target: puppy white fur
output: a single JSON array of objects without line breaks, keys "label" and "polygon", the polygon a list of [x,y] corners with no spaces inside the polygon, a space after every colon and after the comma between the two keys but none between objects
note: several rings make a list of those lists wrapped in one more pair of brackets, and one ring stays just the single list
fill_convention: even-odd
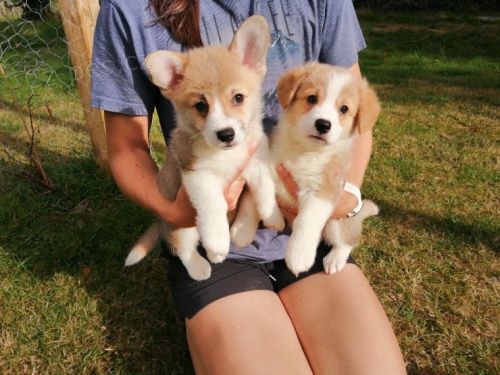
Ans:
[{"label": "puppy white fur", "polygon": [[158,183],[161,193],[169,200],[175,200],[177,192],[182,182],[197,213],[197,228],[177,229],[160,219],[141,237],[128,256],[126,265],[134,264],[140,260],[163,238],[182,261],[193,279],[200,280],[208,278],[211,272],[210,263],[198,253],[197,246],[200,239],[211,262],[216,263],[223,261],[229,252],[230,234],[227,204],[222,192],[247,157],[249,145],[254,141],[258,141],[258,147],[242,176],[247,182],[247,188],[259,215],[267,227],[279,230],[283,229],[285,222],[276,202],[274,185],[270,168],[268,141],[262,129],[262,107],[260,87],[266,71],[266,61],[270,38],[269,30],[265,19],[260,16],[252,16],[243,23],[237,31],[229,47],[211,46],[192,50],[185,54],[167,51],[157,51],[147,57],[145,64],[153,83],[159,87],[163,95],[171,100],[176,110],[177,126],[172,135],[167,159],[158,176]]},{"label": "puppy white fur", "polygon": [[[292,224],[292,233],[287,247],[285,260],[290,270],[296,275],[310,269],[315,260],[317,247],[322,237],[334,247],[324,259],[325,271],[330,274],[340,271],[345,265],[350,252],[359,242],[364,218],[378,213],[378,207],[372,202],[365,199],[363,209],[355,217],[336,220],[330,218],[343,188],[342,182],[349,163],[352,145],[356,134],[365,132],[372,128],[376,121],[381,108],[376,93],[369,86],[366,80],[353,75],[345,69],[315,62],[311,62],[291,70],[281,77],[277,87],[278,98],[283,109],[279,122],[270,139],[273,169],[280,163],[288,170],[298,186],[298,193],[296,197],[291,196],[276,172],[274,176],[278,198],[282,206],[299,213]],[[255,210],[249,204],[245,206],[247,223],[238,223],[254,228],[258,219]]]}]

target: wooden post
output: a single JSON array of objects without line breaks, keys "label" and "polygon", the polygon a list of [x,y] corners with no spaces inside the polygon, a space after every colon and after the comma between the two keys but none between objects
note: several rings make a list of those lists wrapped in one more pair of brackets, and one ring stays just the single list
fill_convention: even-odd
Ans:
[{"label": "wooden post", "polygon": [[110,171],[107,157],[106,136],[102,110],[90,107],[91,69],[92,48],[95,25],[99,8],[99,0],[59,0],[58,3],[72,63],[85,116],[86,123],[90,138],[94,157],[100,169],[104,174],[109,175]]}]

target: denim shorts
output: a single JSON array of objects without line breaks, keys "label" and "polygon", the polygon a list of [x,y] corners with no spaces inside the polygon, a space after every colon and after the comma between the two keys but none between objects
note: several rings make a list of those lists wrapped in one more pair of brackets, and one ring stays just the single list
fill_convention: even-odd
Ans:
[{"label": "denim shorts", "polygon": [[[257,263],[253,261],[227,259],[219,264],[211,264],[211,275],[207,280],[197,281],[190,277],[180,259],[170,254],[167,246],[163,246],[162,256],[166,257],[169,261],[168,274],[173,300],[180,317],[189,319],[206,306],[219,299],[234,294],[254,290],[267,290],[277,292],[297,281],[316,273],[324,272],[323,259],[332,247],[322,242],[318,248],[315,262],[311,269],[296,276],[288,269],[284,260],[279,260],[266,263]],[[354,259],[349,255],[348,263],[355,263]]]}]

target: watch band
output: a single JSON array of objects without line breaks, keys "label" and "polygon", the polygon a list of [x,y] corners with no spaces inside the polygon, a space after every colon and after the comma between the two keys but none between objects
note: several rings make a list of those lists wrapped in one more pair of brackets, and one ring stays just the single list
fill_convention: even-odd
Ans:
[{"label": "watch band", "polygon": [[350,193],[356,196],[357,200],[357,205],[351,213],[347,214],[347,217],[353,217],[358,214],[361,210],[363,206],[360,189],[356,186],[346,181],[341,182],[345,191]]}]

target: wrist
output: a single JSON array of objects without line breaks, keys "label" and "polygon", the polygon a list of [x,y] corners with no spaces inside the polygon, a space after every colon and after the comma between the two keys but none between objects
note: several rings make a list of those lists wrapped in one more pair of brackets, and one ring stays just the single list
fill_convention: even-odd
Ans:
[{"label": "wrist", "polygon": [[348,192],[356,198],[356,205],[353,210],[346,215],[348,217],[353,217],[357,215],[361,210],[363,206],[363,204],[360,190],[357,186],[346,181],[343,181],[342,183],[344,191]]}]

